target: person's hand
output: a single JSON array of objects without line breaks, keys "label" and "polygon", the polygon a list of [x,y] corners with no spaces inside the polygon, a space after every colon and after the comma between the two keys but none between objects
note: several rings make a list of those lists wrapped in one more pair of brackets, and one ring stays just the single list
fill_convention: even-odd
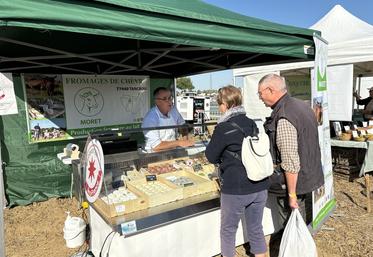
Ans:
[{"label": "person's hand", "polygon": [[289,203],[289,207],[292,209],[298,209],[299,207],[297,200],[296,194],[292,193],[294,194],[289,194],[289,200],[288,198]]},{"label": "person's hand", "polygon": [[181,140],[178,140],[180,148],[181,147],[186,147],[193,146],[195,144],[194,139],[185,139]]},{"label": "person's hand", "polygon": [[354,91],[353,96],[357,98],[361,98],[360,97],[357,92],[358,91]]}]

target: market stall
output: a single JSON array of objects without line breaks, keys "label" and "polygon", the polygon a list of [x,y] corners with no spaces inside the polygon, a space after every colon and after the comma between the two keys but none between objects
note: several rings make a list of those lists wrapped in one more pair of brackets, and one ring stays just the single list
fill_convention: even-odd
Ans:
[{"label": "market stall", "polygon": [[[62,134],[72,136],[61,140],[50,140],[50,129],[43,133],[45,142],[40,142],[41,128],[40,124],[30,125],[38,119],[30,118],[30,114],[38,117],[38,112],[34,112],[32,104],[28,100],[32,96],[33,102],[42,107],[42,111],[51,117],[61,112],[61,98],[52,98],[52,102],[43,102],[37,93],[44,92],[47,96],[54,97],[52,87],[58,92],[62,87],[65,104],[74,97],[74,87],[67,86],[72,77],[100,77],[101,83],[95,79],[91,90],[82,92],[80,101],[101,95],[97,104],[111,101],[105,98],[109,90],[131,87],[126,83],[116,81],[114,76],[145,76],[150,77],[145,91],[150,92],[155,88],[161,86],[174,87],[174,78],[199,73],[278,62],[294,62],[314,60],[314,31],[281,25],[240,15],[197,1],[148,1],[140,3],[136,1],[57,1],[47,0],[39,1],[16,0],[1,2],[0,17],[2,29],[0,35],[0,72],[10,74],[17,100],[18,114],[1,118],[2,159],[7,164],[4,170],[6,195],[11,206],[27,204],[53,197],[70,195],[71,169],[56,158],[57,153],[61,152],[68,142],[75,143],[83,149],[86,135],[91,132],[104,129],[108,126],[126,125],[126,121],[120,120],[113,125],[107,120],[111,116],[98,113],[78,124],[74,119],[80,115],[90,114],[90,109],[85,110],[83,104],[76,115],[66,113],[66,129]],[[176,222],[172,223],[187,227],[188,222],[198,222],[199,215],[180,223]],[[114,79],[114,87],[106,86],[106,75]],[[139,126],[140,120],[132,120],[130,125]],[[52,136],[61,137],[61,131],[53,131]],[[75,102],[70,102],[67,107],[78,106]],[[88,87],[90,82],[83,78],[84,84]],[[150,104],[152,99],[148,96],[146,104]],[[144,104],[140,101],[134,101],[139,106]],[[100,244],[102,240],[96,241],[92,243]],[[92,218],[96,210],[92,208]],[[111,223],[103,222],[111,228]],[[101,239],[107,235],[97,235]],[[210,207],[212,214],[215,207]],[[134,100],[133,96],[127,99]]]},{"label": "market stall", "polygon": [[27,135],[28,127],[25,110],[24,87],[20,73],[49,74],[68,74],[145,75],[150,76],[150,91],[160,85],[172,85],[175,77],[239,67],[243,67],[276,62],[296,62],[314,59],[313,46],[313,35],[314,31],[276,24],[244,16],[197,1],[174,1],[162,3],[149,1],[142,3],[135,1],[73,1],[37,1],[18,0],[10,2],[1,2],[0,18],[2,29],[0,36],[1,54],[0,72],[12,73],[19,114],[2,118],[3,160],[6,164],[5,174],[6,192],[10,205],[28,204],[34,201],[40,201],[52,197],[69,195],[70,170],[56,160],[56,156],[67,143],[62,141],[43,144],[29,144]]},{"label": "market stall", "polygon": [[[208,162],[204,155],[204,142],[197,138],[195,146],[153,153],[146,153],[140,150],[114,154],[104,154],[96,160],[103,159],[105,170],[102,175],[92,174],[96,151],[90,151],[91,144],[100,144],[99,141],[88,139],[84,157],[73,162],[75,190],[75,195],[91,201],[90,207],[91,249],[95,256],[105,255],[116,256],[126,255],[131,256],[198,256],[213,256],[220,252],[219,228],[220,218],[219,183],[217,179],[216,167]],[[276,215],[271,213],[271,208],[269,201],[264,211],[263,224],[264,234],[270,234],[279,229],[276,219]],[[246,231],[240,223],[237,238],[236,244],[241,245],[247,241]],[[90,199],[95,188],[99,188],[94,199]],[[101,180],[102,185],[94,180]],[[92,183],[89,177],[94,178]],[[91,187],[86,183],[95,185]]]}]

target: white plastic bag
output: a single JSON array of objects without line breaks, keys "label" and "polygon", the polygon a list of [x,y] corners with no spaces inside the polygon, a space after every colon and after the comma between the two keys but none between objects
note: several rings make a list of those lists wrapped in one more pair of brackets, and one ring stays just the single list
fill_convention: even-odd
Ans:
[{"label": "white plastic bag", "polygon": [[293,210],[284,231],[281,241],[279,253],[279,257],[317,257],[317,251],[315,243],[298,209],[293,209]]}]

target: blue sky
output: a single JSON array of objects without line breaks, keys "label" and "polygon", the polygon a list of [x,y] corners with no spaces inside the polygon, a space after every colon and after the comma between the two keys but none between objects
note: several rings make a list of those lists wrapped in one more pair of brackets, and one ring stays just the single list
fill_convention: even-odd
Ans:
[{"label": "blue sky", "polygon": [[[230,0],[204,0],[205,2],[245,15],[283,24],[306,28],[310,27],[320,19],[336,5],[340,5],[355,16],[368,23],[373,25],[373,0],[346,0],[342,1],[328,0],[315,0],[311,1],[301,0]],[[191,79],[196,89],[216,89],[228,84],[233,84],[233,78],[231,70],[224,71],[192,76]]]}]

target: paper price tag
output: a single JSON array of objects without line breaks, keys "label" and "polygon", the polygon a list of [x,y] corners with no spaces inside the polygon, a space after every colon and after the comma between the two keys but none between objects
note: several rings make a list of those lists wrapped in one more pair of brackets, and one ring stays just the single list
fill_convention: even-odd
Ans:
[{"label": "paper price tag", "polygon": [[373,126],[373,120],[369,120],[369,126]]},{"label": "paper price tag", "polygon": [[352,135],[354,138],[358,137],[357,131],[352,131]]},{"label": "paper price tag", "polygon": [[351,126],[344,126],[344,130],[347,131],[351,130],[350,127]]},{"label": "paper price tag", "polygon": [[362,135],[366,135],[366,131],[365,130],[361,130],[360,133]]},{"label": "paper price tag", "polygon": [[121,228],[122,232],[123,235],[127,235],[133,233],[137,231],[137,228],[136,221],[129,221],[131,222],[126,222],[121,224]]},{"label": "paper price tag", "polygon": [[120,213],[125,212],[125,205],[116,205],[115,208],[117,213]]},{"label": "paper price tag", "polygon": [[363,122],[362,121],[363,127],[367,127],[368,126],[368,122],[364,121]]},{"label": "paper price tag", "polygon": [[354,124],[353,127],[356,131],[358,127],[357,126],[357,125]]}]

